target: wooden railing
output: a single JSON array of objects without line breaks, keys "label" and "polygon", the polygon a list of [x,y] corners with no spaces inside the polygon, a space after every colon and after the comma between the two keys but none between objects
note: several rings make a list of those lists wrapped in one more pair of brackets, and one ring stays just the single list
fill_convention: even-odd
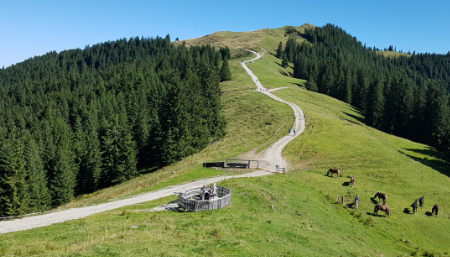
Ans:
[{"label": "wooden railing", "polygon": [[192,199],[192,197],[200,194],[201,187],[189,189],[184,192],[179,194],[179,198],[178,203],[180,208],[182,208],[187,211],[202,211],[220,209],[227,205],[231,204],[231,190],[224,187],[216,186],[218,198],[217,199],[205,200],[200,200]]}]

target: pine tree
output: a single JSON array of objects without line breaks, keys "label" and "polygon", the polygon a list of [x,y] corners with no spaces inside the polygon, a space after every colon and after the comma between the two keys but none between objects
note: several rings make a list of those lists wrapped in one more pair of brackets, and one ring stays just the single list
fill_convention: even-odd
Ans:
[{"label": "pine tree", "polygon": [[377,78],[370,84],[368,95],[369,96],[368,101],[366,116],[365,116],[367,124],[376,128],[381,128],[382,124],[382,117],[384,110],[384,101],[383,88],[383,84],[381,80]]},{"label": "pine tree", "polygon": [[24,214],[28,212],[29,208],[29,185],[27,180],[28,174],[24,157],[25,148],[22,140],[16,137],[12,139],[6,140],[2,143],[0,150],[0,214],[4,216]]},{"label": "pine tree", "polygon": [[75,196],[76,176],[76,171],[74,158],[73,154],[67,149],[60,147],[57,151],[54,170],[54,174],[52,179],[50,183],[50,188],[52,191],[52,198],[53,206],[58,206],[67,203]]},{"label": "pine tree", "polygon": [[48,191],[47,173],[44,169],[44,165],[41,157],[39,149],[32,136],[27,143],[26,150],[26,167],[28,171],[29,177],[28,182],[29,186],[30,204],[30,211],[41,211],[49,209],[51,205],[51,196],[49,190]]},{"label": "pine tree", "polygon": [[221,82],[226,81],[232,80],[231,79],[231,74],[228,62],[228,59],[224,59],[222,63],[221,69],[220,72],[220,76]]},{"label": "pine tree", "polygon": [[286,53],[284,52],[283,51],[282,64],[281,66],[284,68],[287,68],[289,65]]},{"label": "pine tree", "polygon": [[318,90],[317,84],[315,82],[313,78],[310,78],[306,84],[306,89],[314,92],[317,92]]},{"label": "pine tree", "polygon": [[281,40],[280,42],[277,49],[276,56],[276,57],[281,59],[282,57],[283,50],[282,48],[283,46]]}]

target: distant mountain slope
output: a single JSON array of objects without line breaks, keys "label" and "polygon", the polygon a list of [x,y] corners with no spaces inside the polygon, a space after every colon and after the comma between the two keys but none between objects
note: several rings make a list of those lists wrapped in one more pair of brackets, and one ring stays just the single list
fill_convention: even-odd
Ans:
[{"label": "distant mountain slope", "polygon": [[274,51],[280,41],[285,42],[288,38],[288,36],[296,36],[300,43],[304,39],[294,34],[297,33],[287,33],[287,29],[294,28],[300,33],[304,33],[306,29],[315,27],[314,25],[308,24],[304,24],[298,27],[290,26],[286,26],[281,28],[271,29],[262,29],[254,31],[244,32],[239,32],[221,31],[198,38],[190,39],[185,40],[188,45],[204,45],[208,44],[218,46],[220,45],[229,47],[235,49],[245,49],[247,48],[252,49],[260,47],[271,48],[266,50],[270,52]]}]

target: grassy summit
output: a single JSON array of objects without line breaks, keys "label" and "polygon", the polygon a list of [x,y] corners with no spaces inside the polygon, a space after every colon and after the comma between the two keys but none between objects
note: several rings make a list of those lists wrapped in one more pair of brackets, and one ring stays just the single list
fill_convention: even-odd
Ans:
[{"label": "grassy summit", "polygon": [[395,58],[400,57],[409,57],[412,55],[404,53],[403,53],[392,51],[377,51],[377,53],[386,57],[391,57]]},{"label": "grassy summit", "polygon": [[[264,85],[272,88],[292,86],[275,92],[276,95],[301,107],[307,116],[307,127],[304,133],[286,147],[283,154],[295,170],[290,173],[251,179],[227,180],[220,184],[233,190],[232,204],[219,211],[199,213],[148,212],[152,207],[175,200],[176,196],[107,212],[83,219],[32,230],[0,235],[0,254],[7,256],[102,256],[310,256],[450,256],[448,244],[450,224],[450,183],[447,160],[441,153],[427,146],[389,135],[366,126],[361,122],[364,118],[358,110],[349,105],[327,96],[307,91],[297,86],[305,82],[285,76],[293,69],[283,69],[277,64],[281,61],[272,56],[278,43],[285,35],[262,35],[258,45],[248,46],[254,48],[261,47],[268,51],[264,59],[249,65]],[[228,124],[226,138],[175,165],[110,189],[117,196],[156,189],[166,185],[205,176],[208,171],[198,168],[199,162],[218,160],[244,153],[286,133],[293,120],[290,108],[252,90],[253,84],[240,65],[241,58],[229,62],[234,76],[231,81],[222,84],[224,111]],[[388,218],[371,216],[374,204],[370,199],[378,190],[388,194],[388,204],[394,214]],[[414,215],[410,214],[412,201],[425,195],[425,208]],[[338,197],[344,196],[345,203],[351,203],[357,194],[361,199],[359,211],[337,203]],[[341,169],[343,175],[339,179],[324,176],[331,167]],[[427,215],[436,202],[441,208],[438,219]],[[95,194],[101,197],[92,202],[107,200],[108,190]],[[352,175],[356,175],[356,185],[353,189],[347,183]],[[160,184],[144,184],[156,176],[160,176]],[[84,204],[88,204],[93,195],[86,198]],[[211,169],[211,176],[219,173]]]}]

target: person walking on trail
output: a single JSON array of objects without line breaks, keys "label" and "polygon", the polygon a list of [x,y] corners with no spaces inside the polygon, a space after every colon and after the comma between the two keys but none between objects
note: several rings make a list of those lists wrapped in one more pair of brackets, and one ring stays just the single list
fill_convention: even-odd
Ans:
[{"label": "person walking on trail", "polygon": [[355,205],[356,209],[358,209],[359,203],[360,200],[358,194],[355,198]]},{"label": "person walking on trail", "polygon": [[294,135],[296,135],[296,131],[294,127],[293,133],[294,131]]},{"label": "person walking on trail", "polygon": [[289,128],[289,135],[291,132],[291,128]]}]

